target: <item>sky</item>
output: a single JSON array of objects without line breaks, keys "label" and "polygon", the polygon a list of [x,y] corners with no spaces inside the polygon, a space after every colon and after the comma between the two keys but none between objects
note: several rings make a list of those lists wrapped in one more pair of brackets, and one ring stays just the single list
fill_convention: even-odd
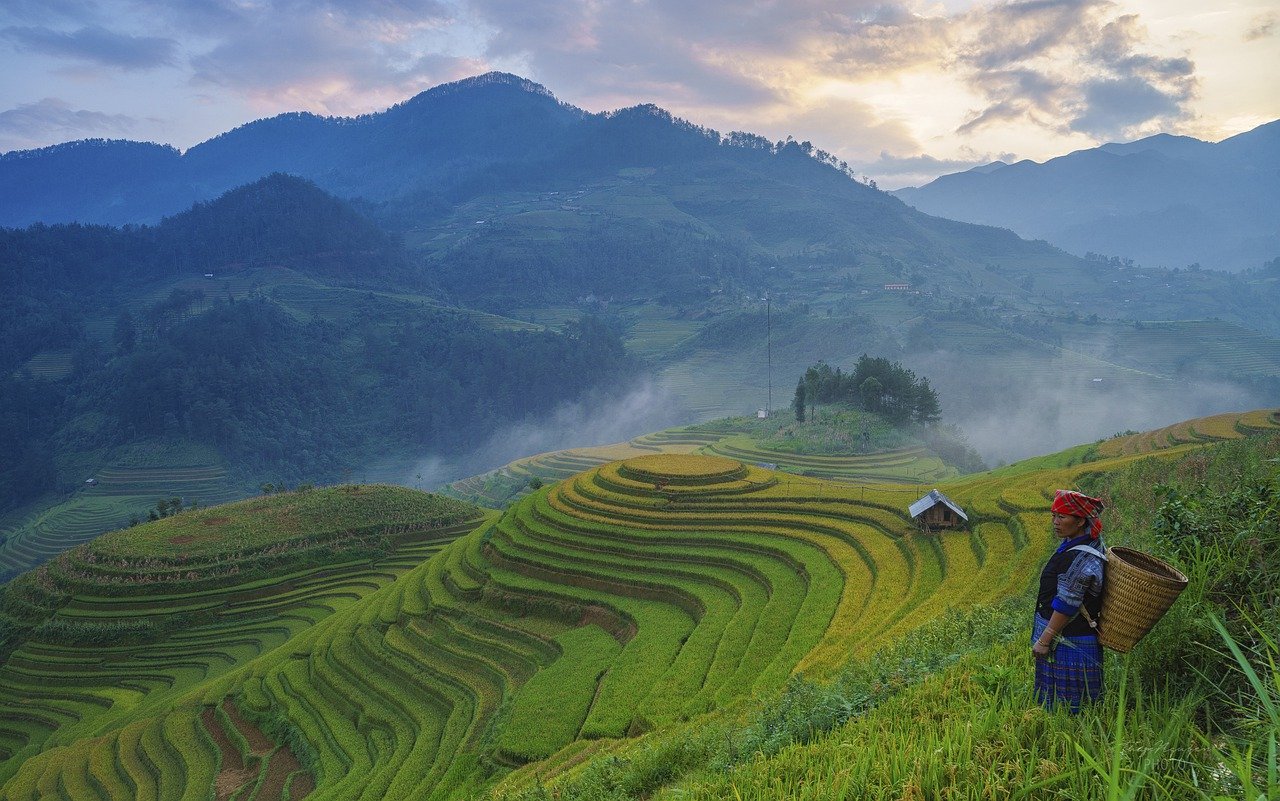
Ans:
[{"label": "sky", "polygon": [[494,70],[516,73],[544,85],[560,99],[595,113],[650,102],[703,126],[810,141],[890,189],[997,160],[1043,160],[1078,149],[1165,132],[1217,141],[1280,117],[1280,0],[1021,0],[1017,2],[970,0],[732,0],[177,0],[0,0],[0,153],[92,137],[152,140],[184,149],[251,120],[290,111],[346,116],[378,111],[435,85]]}]

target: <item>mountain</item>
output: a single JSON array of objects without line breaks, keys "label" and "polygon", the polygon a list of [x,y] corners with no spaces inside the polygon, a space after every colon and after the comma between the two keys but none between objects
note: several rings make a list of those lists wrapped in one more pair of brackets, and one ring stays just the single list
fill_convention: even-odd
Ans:
[{"label": "mountain", "polygon": [[[441,234],[432,251],[451,246],[470,287],[475,287],[473,261],[492,266],[492,251],[510,255],[509,242],[484,243],[524,199],[544,195],[555,199],[536,227],[554,232],[570,250],[581,247],[630,276],[673,259],[635,256],[637,240],[677,238],[676,251],[698,242],[712,243],[700,261],[803,257],[840,261],[887,256],[913,264],[994,257],[1054,258],[1052,251],[998,231],[958,227],[920,215],[893,198],[850,179],[831,157],[806,142],[772,142],[750,134],[719,135],[648,105],[595,115],[557,101],[545,88],[513,75],[494,73],[433,88],[384,112],[346,119],[291,113],[247,124],[178,154],[172,148],[128,142],[81,142],[0,156],[0,225],[21,226],[36,222],[147,223],[277,171],[306,178],[330,193],[359,203],[386,226],[407,232],[430,228]],[[581,284],[576,276],[559,276],[560,283]],[[475,220],[483,220],[489,228],[474,230]],[[527,229],[514,238],[528,242]],[[603,281],[595,290],[615,289]]]},{"label": "mountain", "polygon": [[534,161],[547,150],[564,148],[562,132],[584,116],[581,111],[559,104],[545,89],[517,77],[497,73],[429,90],[385,112],[354,118],[327,118],[305,113],[291,113],[246,124],[180,153],[171,147],[139,142],[90,140],[0,155],[0,225],[20,226],[35,222],[70,222],[120,224],[151,222],[276,171],[307,177],[335,195],[382,198],[425,188],[441,192],[478,175],[496,163]]},{"label": "mountain", "polygon": [[398,241],[347,204],[300,178],[274,174],[151,226],[110,227],[64,224],[0,230],[0,441],[0,515],[31,502],[25,522],[6,519],[0,533],[0,569],[27,566],[147,511],[158,496],[223,501],[266,481],[328,481],[379,460],[408,459],[398,478],[424,453],[460,456],[504,426],[635,379],[639,365],[624,352],[617,333],[592,320],[570,321],[558,330],[447,306]]},{"label": "mountain", "polygon": [[1044,239],[1077,255],[1090,252],[1133,259],[1146,267],[1183,267],[1197,262],[1205,267],[1233,270],[1256,268],[1280,254],[1280,230],[1275,211],[1280,205],[1280,120],[1216,143],[1163,134],[1128,143],[1111,143],[1039,163],[1028,161],[991,165],[941,177],[923,187],[898,190],[894,194],[924,212],[954,219],[1010,228],[1023,237]]}]

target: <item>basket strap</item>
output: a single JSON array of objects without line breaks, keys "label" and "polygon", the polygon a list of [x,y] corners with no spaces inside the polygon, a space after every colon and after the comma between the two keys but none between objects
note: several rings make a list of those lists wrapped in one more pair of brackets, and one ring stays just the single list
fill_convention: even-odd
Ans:
[{"label": "basket strap", "polygon": [[1104,553],[1088,545],[1078,545],[1067,550],[1070,551],[1081,551],[1089,553],[1103,560],[1104,562],[1108,560],[1108,556]]},{"label": "basket strap", "polygon": [[1099,624],[1090,614],[1086,608],[1082,605],[1080,608],[1080,612],[1085,618],[1089,626],[1093,629],[1095,633],[1100,633]]}]

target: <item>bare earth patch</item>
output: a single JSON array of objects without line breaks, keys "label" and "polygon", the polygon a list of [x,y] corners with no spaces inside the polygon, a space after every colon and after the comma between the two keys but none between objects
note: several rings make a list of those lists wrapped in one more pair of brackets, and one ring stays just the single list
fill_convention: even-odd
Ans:
[{"label": "bare earth patch", "polygon": [[[207,706],[201,714],[202,721],[214,740],[222,755],[222,767],[215,781],[215,801],[227,801],[239,790],[255,780],[265,764],[266,770],[258,796],[265,798],[282,798],[289,776],[302,771],[302,766],[290,749],[275,744],[262,732],[243,718],[233,701],[227,699],[222,706],[227,717],[247,742],[255,763],[253,767],[248,767],[220,723],[213,708]],[[315,789],[313,777],[301,772],[290,786],[290,801],[297,801]]]},{"label": "bare earth patch", "polygon": [[213,707],[205,707],[201,714],[202,723],[210,734],[221,754],[221,767],[215,779],[215,801],[227,801],[233,794],[256,776],[258,770],[249,768],[245,765],[241,755],[219,722]]}]

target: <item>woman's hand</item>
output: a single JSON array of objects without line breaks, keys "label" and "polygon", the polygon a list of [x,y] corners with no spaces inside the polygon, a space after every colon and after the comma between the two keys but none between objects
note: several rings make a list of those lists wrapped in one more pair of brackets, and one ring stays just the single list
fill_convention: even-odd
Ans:
[{"label": "woman's hand", "polygon": [[1048,644],[1043,644],[1038,641],[1032,645],[1032,653],[1036,660],[1041,660],[1046,659],[1052,651],[1052,645]]}]

